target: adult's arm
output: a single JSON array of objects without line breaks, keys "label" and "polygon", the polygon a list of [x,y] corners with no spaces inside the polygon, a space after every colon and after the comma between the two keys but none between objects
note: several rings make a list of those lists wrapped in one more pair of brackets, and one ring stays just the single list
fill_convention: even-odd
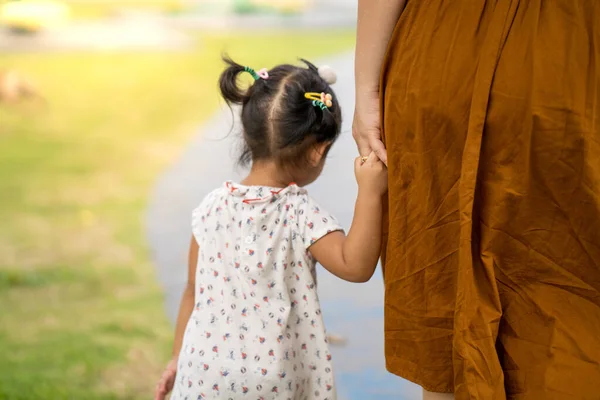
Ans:
[{"label": "adult's arm", "polygon": [[365,156],[374,151],[381,160],[387,164],[387,154],[381,138],[379,95],[380,72],[390,38],[404,7],[406,0],[358,0],[358,17],[355,67],[356,105],[353,127],[353,135],[356,140],[360,155]]}]

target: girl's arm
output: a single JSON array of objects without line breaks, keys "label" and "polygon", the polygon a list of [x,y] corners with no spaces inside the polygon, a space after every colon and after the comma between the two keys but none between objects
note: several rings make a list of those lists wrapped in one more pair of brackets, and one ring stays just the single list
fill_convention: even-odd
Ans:
[{"label": "girl's arm", "polygon": [[199,247],[194,237],[192,235],[189,252],[188,271],[188,281],[182,296],[177,320],[172,354],[172,358],[156,385],[154,400],[164,400],[173,387],[176,375],[178,358],[182,345],[185,329],[194,307],[195,285],[195,277]]},{"label": "girl's arm", "polygon": [[181,299],[178,317],[176,323],[175,336],[172,354],[173,359],[177,359],[181,350],[184,333],[186,327],[194,307],[195,287],[195,279],[199,248],[199,247],[194,237],[192,236],[189,250],[188,265],[188,277],[186,286]]},{"label": "girl's arm", "polygon": [[387,156],[381,137],[379,114],[379,88],[381,68],[390,38],[407,0],[359,0],[358,7],[357,41],[355,63],[356,108],[353,129],[353,135],[357,143],[361,155],[366,156],[373,150],[383,162],[387,163]]},{"label": "girl's arm", "polygon": [[366,282],[371,278],[377,265],[381,250],[382,232],[383,196],[387,189],[387,169],[381,161],[372,153],[367,161],[361,167],[359,158],[356,162],[355,170],[359,187],[354,216],[352,224],[347,236],[340,232],[333,232],[325,236],[313,244],[309,249],[314,258],[325,268],[338,277],[351,282]]},{"label": "girl's arm", "polygon": [[372,277],[379,259],[381,248],[382,200],[381,196],[373,196],[360,190],[356,202],[354,218],[348,236],[341,232],[333,232],[318,241],[309,248],[310,252],[325,268],[338,277],[347,281],[358,283],[366,282]]}]

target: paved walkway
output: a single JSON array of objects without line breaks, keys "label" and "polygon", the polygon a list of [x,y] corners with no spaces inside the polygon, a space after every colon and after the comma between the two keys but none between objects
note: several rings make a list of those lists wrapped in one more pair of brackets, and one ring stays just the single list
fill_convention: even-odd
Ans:
[{"label": "paved walkway", "polygon": [[[203,131],[189,147],[178,162],[159,180],[152,198],[148,215],[148,235],[157,267],[159,279],[165,290],[167,311],[171,321],[175,320],[179,300],[186,278],[186,256],[191,233],[191,211],[207,193],[228,179],[240,180],[243,172],[235,169],[235,163],[237,134],[227,135],[231,125],[231,114],[225,110],[208,123]],[[415,400],[421,398],[420,388],[388,373],[384,369],[383,346],[383,314],[382,310],[383,288],[380,270],[368,284],[357,285],[343,282],[321,269],[319,273],[319,292],[327,325],[330,332],[344,335],[348,340],[347,347],[332,347],[341,399]],[[323,176],[309,188],[311,195],[337,216],[345,227],[349,227],[352,218],[356,188],[353,172],[353,161],[356,151],[350,132],[354,96],[353,89],[353,62],[351,54],[327,62],[338,72],[338,81],[335,88],[342,105],[345,123],[341,137],[330,154]]]}]

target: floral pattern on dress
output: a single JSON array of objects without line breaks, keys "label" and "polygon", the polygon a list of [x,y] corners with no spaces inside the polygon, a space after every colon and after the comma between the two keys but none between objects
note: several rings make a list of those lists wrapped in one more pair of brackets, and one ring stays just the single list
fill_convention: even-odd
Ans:
[{"label": "floral pattern on dress", "polygon": [[332,364],[317,292],[315,261],[307,250],[313,243],[329,233],[342,229],[336,219],[309,197],[305,189],[292,184],[284,189],[249,187],[227,182],[224,186],[210,193],[193,212],[192,230],[200,248],[196,273],[195,306],[185,331],[174,388],[171,399],[201,400],[206,399],[306,399],[335,400],[336,396]]}]

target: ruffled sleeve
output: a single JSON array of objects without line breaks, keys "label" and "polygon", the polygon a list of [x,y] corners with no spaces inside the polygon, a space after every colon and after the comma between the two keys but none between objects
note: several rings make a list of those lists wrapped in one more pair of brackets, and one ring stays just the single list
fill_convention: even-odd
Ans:
[{"label": "ruffled sleeve", "polygon": [[300,208],[299,226],[305,247],[307,249],[319,240],[329,234],[336,231],[343,231],[343,229],[335,217],[327,211],[320,207],[315,200],[307,196],[306,202]]}]

